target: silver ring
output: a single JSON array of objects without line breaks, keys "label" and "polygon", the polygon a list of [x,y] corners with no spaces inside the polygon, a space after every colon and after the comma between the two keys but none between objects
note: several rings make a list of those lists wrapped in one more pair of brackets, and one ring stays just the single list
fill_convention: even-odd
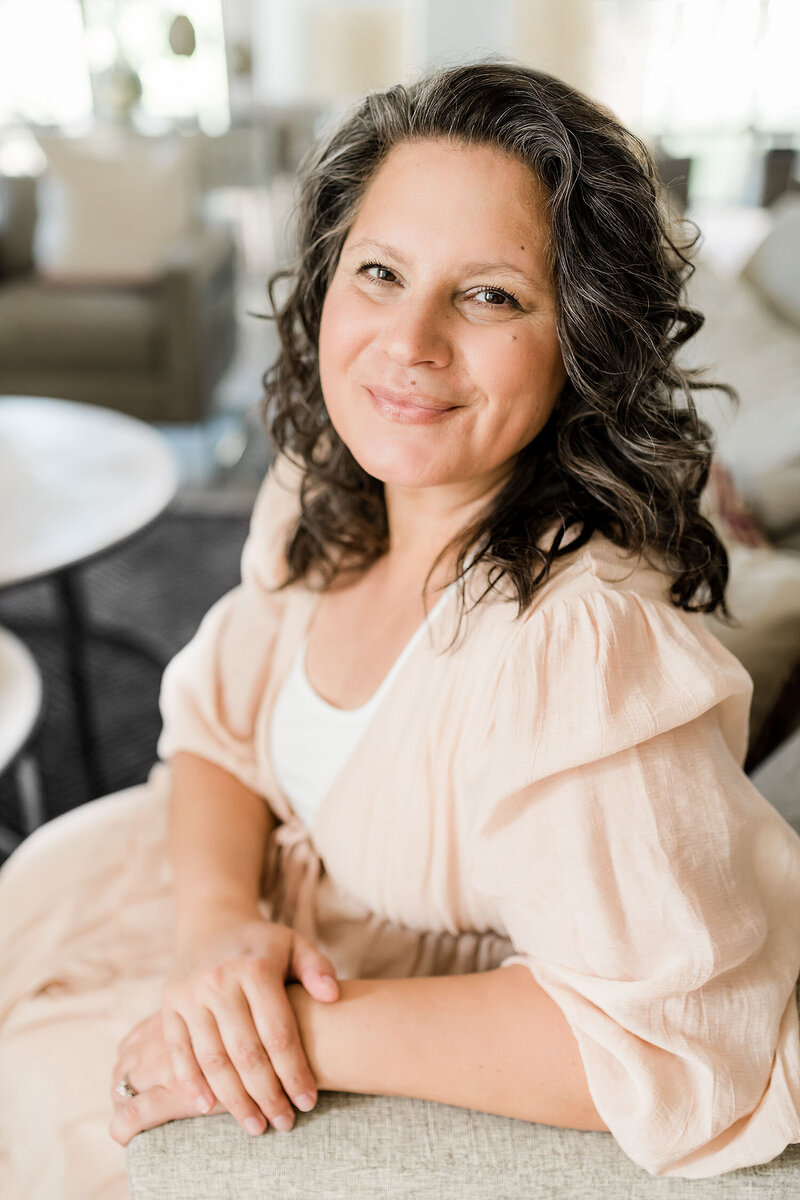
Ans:
[{"label": "silver ring", "polygon": [[123,1078],[116,1087],[116,1093],[125,1098],[132,1098],[138,1094],[135,1088],[130,1083],[127,1078]]}]

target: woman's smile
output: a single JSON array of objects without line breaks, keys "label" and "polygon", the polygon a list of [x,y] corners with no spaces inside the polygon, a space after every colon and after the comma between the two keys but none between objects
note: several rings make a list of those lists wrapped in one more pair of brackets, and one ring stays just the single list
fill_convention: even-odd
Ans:
[{"label": "woman's smile", "polygon": [[366,388],[377,411],[389,420],[405,424],[434,424],[446,419],[449,414],[455,413],[460,406],[433,402],[427,398],[412,394],[403,395],[392,391],[384,386],[380,388]]}]

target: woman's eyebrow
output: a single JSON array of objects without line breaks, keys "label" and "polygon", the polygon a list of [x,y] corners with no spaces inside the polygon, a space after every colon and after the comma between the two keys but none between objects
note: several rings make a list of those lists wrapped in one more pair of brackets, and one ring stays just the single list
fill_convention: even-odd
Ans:
[{"label": "woman's eyebrow", "polygon": [[[529,276],[518,267],[505,260],[498,260],[493,262],[485,261],[474,261],[461,264],[460,271],[466,274],[479,273],[487,273],[501,270],[518,278],[526,284],[541,292],[548,291],[538,280]],[[363,238],[347,247],[349,251],[355,252],[367,249],[374,249],[393,258],[402,265],[407,266],[407,261],[401,253],[394,247],[386,243],[369,238]]]}]

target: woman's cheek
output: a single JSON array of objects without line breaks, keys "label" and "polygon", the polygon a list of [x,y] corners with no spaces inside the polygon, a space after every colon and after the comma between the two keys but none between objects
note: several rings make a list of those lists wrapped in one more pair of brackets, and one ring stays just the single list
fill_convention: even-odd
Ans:
[{"label": "woman's cheek", "polygon": [[335,340],[332,336],[332,329],[335,319],[335,308],[326,296],[321,313],[319,337],[319,359],[321,369],[326,365],[331,349],[335,344]]}]

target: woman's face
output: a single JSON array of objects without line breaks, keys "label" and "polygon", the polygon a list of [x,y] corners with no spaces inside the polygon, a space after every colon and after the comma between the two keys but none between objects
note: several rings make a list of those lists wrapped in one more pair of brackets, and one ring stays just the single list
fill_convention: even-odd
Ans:
[{"label": "woman's face", "polygon": [[460,148],[441,140],[401,144],[392,150],[370,184],[347,237],[323,305],[319,344],[321,386],[332,424],[363,469],[386,484],[415,488],[467,483],[474,493],[506,476],[516,455],[541,431],[567,378],[556,334],[554,287],[545,270],[544,251],[548,228],[539,182],[526,167],[488,146]]}]

